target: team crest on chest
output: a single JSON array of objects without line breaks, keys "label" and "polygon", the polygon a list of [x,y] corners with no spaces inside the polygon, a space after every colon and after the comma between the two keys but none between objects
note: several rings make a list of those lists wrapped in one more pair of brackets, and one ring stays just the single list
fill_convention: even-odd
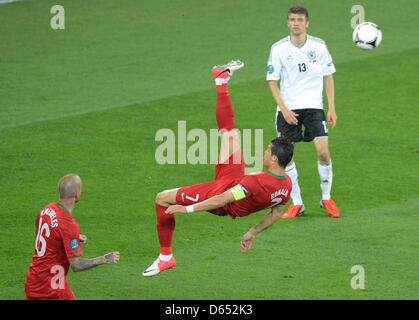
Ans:
[{"label": "team crest on chest", "polygon": [[316,62],[316,54],[314,50],[311,50],[307,52],[307,56],[309,60],[309,62],[314,63]]}]

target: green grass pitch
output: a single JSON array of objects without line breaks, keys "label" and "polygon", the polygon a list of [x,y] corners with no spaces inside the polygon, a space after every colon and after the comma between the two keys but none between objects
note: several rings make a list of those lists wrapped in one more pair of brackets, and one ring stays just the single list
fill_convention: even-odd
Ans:
[{"label": "green grass pitch", "polygon": [[[121,251],[121,260],[116,266],[103,266],[76,274],[69,270],[68,281],[78,299],[418,299],[418,184],[417,77],[419,51],[416,20],[419,4],[415,0],[385,1],[299,1],[311,12],[308,33],[326,40],[335,62],[336,109],[339,118],[336,129],[329,129],[330,145],[334,168],[333,197],[342,213],[340,219],[330,219],[319,206],[320,190],[313,144],[297,144],[295,156],[307,213],[304,217],[282,220],[258,236],[250,252],[241,254],[240,237],[263,217],[264,211],[236,220],[204,213],[178,215],[173,244],[177,267],[154,278],[143,278],[140,273],[156,258],[159,249],[155,224],[154,197],[160,190],[212,180],[215,171],[212,164],[157,165],[154,152],[161,142],[155,141],[155,133],[164,127],[177,132],[178,121],[186,120],[188,129],[199,128],[207,131],[215,127],[215,89],[209,70],[213,65],[239,58],[247,65],[231,78],[230,92],[239,129],[263,129],[264,146],[275,136],[274,121],[275,107],[265,80],[266,64],[271,44],[287,35],[286,11],[295,1],[163,1],[62,0],[58,3],[65,7],[65,30],[52,30],[50,9],[58,1],[28,0],[0,5],[0,242],[0,299],[25,299],[24,282],[34,249],[34,225],[37,214],[48,203],[57,200],[57,180],[66,173],[77,172],[83,180],[83,197],[73,212],[89,242],[83,246],[84,257],[91,258],[113,251]],[[365,20],[377,23],[383,31],[383,41],[378,49],[367,52],[357,48],[352,44],[351,8],[356,3],[365,7]],[[365,289],[353,290],[351,268],[360,264],[365,270]]]}]

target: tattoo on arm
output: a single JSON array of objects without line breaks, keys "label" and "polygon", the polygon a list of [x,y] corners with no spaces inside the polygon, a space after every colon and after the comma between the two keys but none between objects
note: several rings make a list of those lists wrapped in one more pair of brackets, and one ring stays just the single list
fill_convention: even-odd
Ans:
[{"label": "tattoo on arm", "polygon": [[106,263],[111,264],[113,264],[115,262],[113,253],[109,253],[105,255],[105,257]]},{"label": "tattoo on arm", "polygon": [[105,263],[103,257],[99,257],[91,259],[85,259],[78,257],[74,258],[71,258],[70,261],[72,270],[75,272],[87,270],[102,264]]}]

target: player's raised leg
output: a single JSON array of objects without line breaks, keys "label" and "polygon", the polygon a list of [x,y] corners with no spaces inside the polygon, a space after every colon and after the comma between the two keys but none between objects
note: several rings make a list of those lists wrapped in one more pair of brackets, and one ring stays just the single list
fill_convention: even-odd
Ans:
[{"label": "player's raised leg", "polygon": [[233,155],[237,155],[236,159],[233,156],[233,163],[239,164],[242,160],[242,157],[240,152],[240,138],[234,122],[234,113],[228,90],[228,82],[233,73],[244,66],[243,62],[236,60],[237,61],[232,61],[224,65],[215,65],[211,71],[215,81],[217,91],[216,118],[221,136],[221,147],[218,159],[218,163],[225,163]]}]

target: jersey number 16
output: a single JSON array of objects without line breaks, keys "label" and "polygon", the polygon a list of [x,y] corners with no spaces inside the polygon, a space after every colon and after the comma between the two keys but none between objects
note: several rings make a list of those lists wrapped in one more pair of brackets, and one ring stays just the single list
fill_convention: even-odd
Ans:
[{"label": "jersey number 16", "polygon": [[41,257],[45,254],[46,250],[46,241],[43,235],[41,235],[45,232],[45,237],[49,238],[50,232],[50,231],[49,227],[47,223],[42,224],[42,218],[40,218],[38,228],[38,232],[36,238],[35,245],[35,249],[37,253],[38,256]]}]

